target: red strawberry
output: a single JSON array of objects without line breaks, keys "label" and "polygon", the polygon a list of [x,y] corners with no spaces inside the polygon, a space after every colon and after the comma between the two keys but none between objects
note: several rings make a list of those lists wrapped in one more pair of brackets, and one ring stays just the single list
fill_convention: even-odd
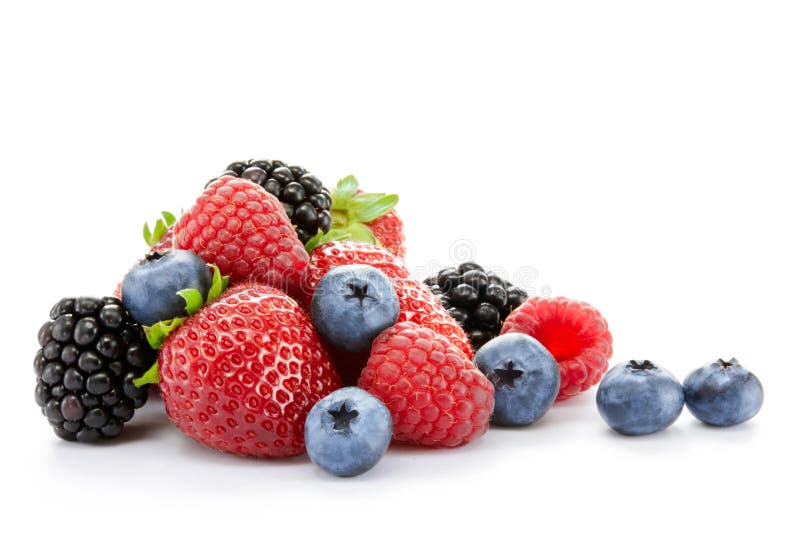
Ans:
[{"label": "red strawberry", "polygon": [[253,280],[292,292],[297,289],[309,258],[279,200],[254,183],[247,180],[230,176],[224,176],[209,185],[198,199],[193,207],[176,223],[173,240],[176,248],[190,250],[198,254],[208,263],[216,264],[223,274],[229,275],[232,281]]},{"label": "red strawberry", "polygon": [[374,342],[370,358],[357,384],[383,401],[392,415],[394,428],[394,441],[434,447],[455,447],[469,442],[483,434],[487,429],[494,405],[494,394],[492,384],[463,354],[444,337],[430,329],[406,322],[397,324],[380,334]]},{"label": "red strawberry", "polygon": [[165,339],[159,358],[159,383],[168,416],[182,432],[205,445],[225,452],[258,457],[283,457],[301,454],[304,450],[304,423],[308,412],[316,402],[339,387],[339,379],[308,317],[291,298],[273,288],[255,283],[244,283],[227,289],[217,300],[212,301],[186,320]]},{"label": "red strawberry", "polygon": [[338,266],[352,264],[360,264],[372,266],[384,272],[390,279],[401,278],[408,278],[410,273],[400,260],[383,248],[365,243],[349,242],[334,242],[323,243],[312,250],[308,267],[302,279],[300,289],[294,296],[305,309],[309,308],[313,294],[322,277],[331,269]]},{"label": "red strawberry", "polygon": [[399,258],[404,260],[406,252],[405,241],[403,230],[403,224],[396,210],[392,210],[384,215],[370,222],[365,223],[373,233],[379,244],[394,254]]},{"label": "red strawberry", "polygon": [[351,175],[338,182],[337,186],[331,193],[333,201],[331,230],[335,233],[340,232],[335,239],[344,234],[344,240],[370,243],[384,247],[403,261],[406,250],[404,242],[403,225],[401,220],[394,208],[400,198],[396,194],[372,193],[365,193],[359,190],[357,180]]},{"label": "red strawberry", "polygon": [[505,321],[501,333],[517,332],[529,335],[540,341],[554,357],[558,363],[561,374],[561,385],[557,400],[562,400],[577,395],[598,383],[608,368],[608,361],[612,355],[612,338],[606,321],[598,311],[586,303],[572,300],[563,297],[553,298],[532,297],[511,313]]},{"label": "red strawberry", "polygon": [[395,288],[400,304],[400,314],[397,322],[408,321],[427,327],[444,336],[459,349],[464,356],[471,360],[473,356],[473,351],[467,335],[459,324],[446,310],[425,284],[411,279],[396,279]]}]

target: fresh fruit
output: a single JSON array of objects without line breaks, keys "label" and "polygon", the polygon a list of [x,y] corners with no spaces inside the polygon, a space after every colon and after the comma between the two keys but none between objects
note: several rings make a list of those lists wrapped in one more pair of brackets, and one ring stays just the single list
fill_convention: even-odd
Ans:
[{"label": "fresh fruit", "polygon": [[[300,241],[304,244],[320,232],[327,233],[331,226],[331,213],[332,201],[330,192],[323,186],[319,178],[298,166],[290,166],[278,160],[257,159],[255,160],[237,161],[230,164],[222,176],[230,175],[248,180],[262,187],[268,192],[280,200],[284,210],[294,226]],[[212,180],[208,185],[212,184],[217,180]]]},{"label": "fresh fruit", "polygon": [[499,335],[503,322],[511,311],[523,303],[528,297],[527,293],[501,277],[486,270],[474,262],[465,262],[454,268],[441,269],[438,274],[425,280],[425,282],[447,310],[461,325],[467,333],[473,349],[477,350],[491,339]]},{"label": "fresh fruit", "polygon": [[40,347],[34,359],[34,368],[37,378],[35,398],[57,435],[65,440],[89,442],[116,437],[122,432],[123,426],[147,400],[147,388],[137,388],[133,383],[134,378],[152,365],[157,356],[147,343],[142,327],[133,321],[118,299],[110,297],[102,298],[80,297],[62,299],[51,309],[49,321],[40,328],[38,338]]},{"label": "fresh fruit", "polygon": [[228,288],[214,301],[214,290],[210,291],[210,301],[165,336],[158,361],[158,381],[168,416],[186,435],[211,448],[240,455],[262,457],[287,457],[304,452],[303,427],[307,413],[315,403],[339,387],[339,379],[306,313],[289,297],[277,289],[259,283],[247,282]]},{"label": "fresh fruit", "polygon": [[263,283],[290,292],[296,290],[309,261],[308,255],[293,228],[279,201],[259,186],[247,180],[225,175],[208,186],[190,210],[183,215],[175,225],[174,238],[175,248],[194,251],[207,263],[217,265],[223,274],[230,276],[232,282],[251,280]]},{"label": "fresh fruit", "polygon": [[400,314],[397,322],[412,322],[429,328],[439,334],[444,336],[457,347],[464,357],[471,360],[474,354],[467,335],[456,320],[447,312],[427,286],[421,282],[409,279],[397,279],[395,283],[395,290],[400,303]]},{"label": "fresh fruit", "polygon": [[171,213],[167,211],[162,211],[162,216],[155,224],[152,231],[146,222],[143,228],[143,236],[145,241],[150,248],[150,254],[157,252],[162,253],[173,248],[174,223],[176,222],[176,217]]},{"label": "fresh fruit", "polygon": [[608,368],[608,361],[612,354],[612,338],[606,321],[597,310],[585,303],[560,297],[556,298],[532,297],[507,316],[500,334],[516,332],[532,336],[543,344],[558,362],[561,374],[561,384],[557,401],[577,395],[598,383]]},{"label": "fresh fruit", "polygon": [[305,442],[310,459],[324,470],[337,476],[347,477],[359,475],[373,468],[386,452],[392,438],[392,418],[386,406],[372,395],[361,389],[353,387],[346,387],[333,392],[321,400],[311,409],[305,422]]},{"label": "fresh fruit", "polygon": [[684,403],[684,396],[681,385],[671,373],[648,360],[631,360],[614,366],[603,378],[597,391],[596,402],[601,416],[610,427],[621,434],[630,435],[643,435],[660,431],[672,424],[681,413]]},{"label": "fresh fruit", "polygon": [[339,181],[332,193],[333,204],[331,229],[346,234],[345,240],[363,242],[383,247],[402,260],[406,253],[402,221],[394,208],[400,199],[397,194],[366,193],[359,190],[358,181],[351,175]]},{"label": "fresh fruit", "polygon": [[349,352],[360,352],[369,351],[375,336],[396,322],[399,314],[399,302],[390,280],[383,272],[373,267],[364,265],[347,265],[333,268],[324,275],[316,289],[311,302],[311,321],[323,339],[337,348]]},{"label": "fresh fruit", "polygon": [[447,338],[415,323],[406,322],[393,325],[375,339],[369,360],[357,384],[384,402],[392,415],[395,441],[433,447],[455,447],[468,443],[483,434],[487,429],[494,404],[493,390],[490,382]]},{"label": "fresh fruit", "polygon": [[687,408],[696,417],[704,423],[715,426],[730,426],[742,423],[754,417],[759,411],[763,403],[764,394],[762,384],[754,374],[741,366],[735,357],[727,361],[719,359],[693,371],[684,381],[683,388]]},{"label": "fresh fruit", "polygon": [[123,304],[135,321],[147,326],[182,315],[187,302],[180,294],[181,290],[194,289],[201,293],[202,299],[206,298],[212,282],[211,272],[207,264],[197,255],[192,252],[183,250],[167,250],[163,252],[154,252],[149,254],[129,271],[123,280],[121,288]]},{"label": "fresh fruit", "polygon": [[365,243],[332,241],[316,246],[311,252],[308,267],[302,279],[300,289],[293,295],[304,308],[309,310],[314,293],[323,276],[333,268],[344,265],[358,264],[371,266],[380,270],[391,280],[410,278],[410,273],[398,258],[383,248]]},{"label": "fresh fruit", "polygon": [[522,426],[531,424],[537,421],[548,411],[555,401],[560,385],[560,374],[558,366],[553,357],[541,343],[529,336],[517,333],[508,333],[492,339],[476,352],[474,363],[484,373],[494,386],[494,397],[495,403],[492,422],[505,426]]}]

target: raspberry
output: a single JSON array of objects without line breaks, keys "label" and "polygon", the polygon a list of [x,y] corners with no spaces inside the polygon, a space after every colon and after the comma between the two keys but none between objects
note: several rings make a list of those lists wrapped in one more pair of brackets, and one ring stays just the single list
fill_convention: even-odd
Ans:
[{"label": "raspberry", "polygon": [[612,338],[606,321],[596,309],[585,303],[561,297],[549,299],[534,297],[524,303],[507,317],[501,333],[517,332],[529,335],[540,341],[555,358],[559,365],[561,376],[561,385],[557,400],[562,400],[577,395],[598,383],[608,368],[608,362],[612,354]]},{"label": "raspberry", "polygon": [[466,444],[485,433],[494,407],[494,392],[490,382],[448,339],[425,327],[406,322],[399,323],[380,334],[374,342],[370,358],[357,384],[383,401],[392,415],[394,427],[394,441],[434,447],[454,447]]},{"label": "raspberry", "polygon": [[175,248],[193,251],[210,264],[216,264],[222,273],[230,276],[232,282],[250,279],[285,290],[295,291],[309,260],[308,256],[284,210],[277,198],[268,193],[260,186],[247,180],[230,176],[224,176],[209,185],[190,210],[175,224],[174,239]]}]

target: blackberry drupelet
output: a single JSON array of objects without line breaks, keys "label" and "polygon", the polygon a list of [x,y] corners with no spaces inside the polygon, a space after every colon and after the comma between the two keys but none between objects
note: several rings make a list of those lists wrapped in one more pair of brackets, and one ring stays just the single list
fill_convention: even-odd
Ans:
[{"label": "blackberry drupelet", "polygon": [[425,282],[447,310],[461,325],[468,335],[472,347],[476,351],[488,341],[499,335],[503,322],[510,312],[524,302],[528,296],[526,292],[497,275],[485,270],[478,264],[471,262],[465,262],[455,268],[445,268],[436,275],[428,278]]},{"label": "blackberry drupelet", "polygon": [[324,234],[330,230],[332,201],[330,193],[323,185],[319,178],[301,167],[288,165],[278,160],[257,159],[257,160],[237,161],[229,165],[223,175],[231,175],[247,179],[259,185],[281,201],[283,207],[293,224],[301,241],[305,244],[321,230]]},{"label": "blackberry drupelet", "polygon": [[148,389],[134,387],[133,380],[143,374],[157,360],[157,354],[148,344],[142,326],[132,320],[119,299],[111,297],[102,298],[80,297],[62,299],[51,309],[49,321],[40,328],[38,338],[40,347],[34,359],[34,368],[37,378],[35,400],[59,437],[69,441],[91,442],[115,437],[121,433],[124,423],[130,420],[135,410],[146,402]]}]

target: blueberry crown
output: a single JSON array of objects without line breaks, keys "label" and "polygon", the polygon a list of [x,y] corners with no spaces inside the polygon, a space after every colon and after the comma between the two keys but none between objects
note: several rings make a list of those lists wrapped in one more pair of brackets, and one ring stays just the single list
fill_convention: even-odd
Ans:
[{"label": "blueberry crown", "polygon": [[656,369],[656,365],[649,360],[645,359],[646,360],[630,360],[627,367],[635,371],[648,371]]}]

